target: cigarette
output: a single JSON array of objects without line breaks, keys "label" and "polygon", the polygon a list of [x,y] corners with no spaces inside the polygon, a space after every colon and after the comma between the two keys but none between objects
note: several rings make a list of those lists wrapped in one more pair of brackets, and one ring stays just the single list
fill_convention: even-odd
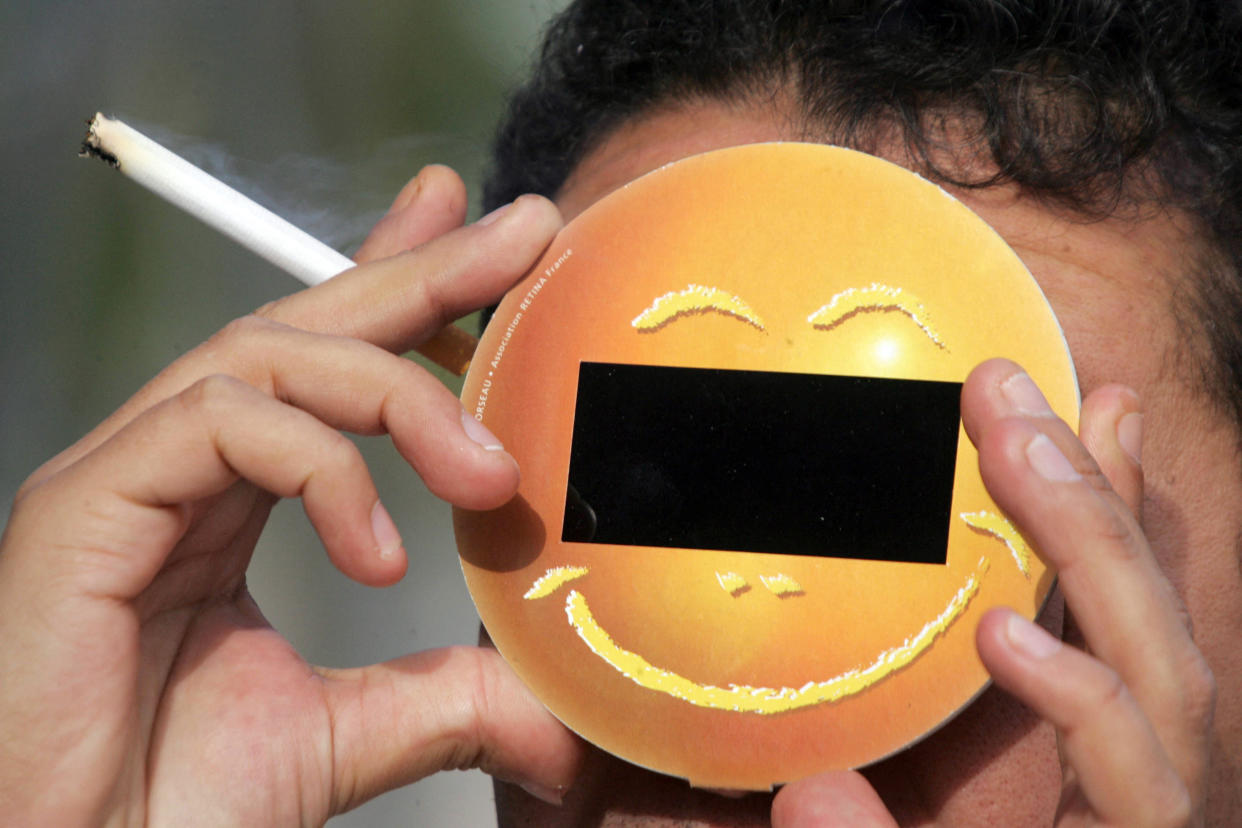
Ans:
[{"label": "cigarette", "polygon": [[[97,114],[88,123],[88,131],[79,154],[103,160],[133,180],[227,236],[309,286],[317,284],[355,266],[355,262],[119,120]],[[477,339],[451,323],[415,349],[441,367],[460,376],[466,373],[477,344]]]}]

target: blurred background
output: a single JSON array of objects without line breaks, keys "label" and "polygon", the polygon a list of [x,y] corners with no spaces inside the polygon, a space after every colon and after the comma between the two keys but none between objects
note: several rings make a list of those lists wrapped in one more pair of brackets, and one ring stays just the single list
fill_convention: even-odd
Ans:
[{"label": "blurred background", "polygon": [[[302,0],[208,2],[121,0],[10,0],[0,5],[0,421],[0,490],[5,516],[17,487],[32,470],[88,431],[170,361],[255,306],[298,288],[290,278],[154,197],[101,163],[76,157],[87,119],[98,109],[138,126],[346,252],[351,252],[403,183],[428,162],[448,163],[462,173],[476,201],[488,143],[506,93],[522,77],[542,25],[565,0],[412,0],[354,3]],[[279,504],[256,554],[250,577],[251,588],[272,623],[314,664],[355,666],[434,646],[474,642],[477,622],[457,562],[447,507],[429,495],[384,439],[362,443],[384,501],[400,527],[412,560],[404,581],[383,591],[357,586],[332,569],[297,502]],[[333,820],[331,826],[494,825],[490,781],[479,772],[440,774]]]}]

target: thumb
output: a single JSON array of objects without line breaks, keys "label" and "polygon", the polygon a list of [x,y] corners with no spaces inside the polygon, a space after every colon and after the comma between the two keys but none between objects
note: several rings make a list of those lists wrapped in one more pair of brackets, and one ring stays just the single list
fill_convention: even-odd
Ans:
[{"label": "thumb", "polygon": [[788,784],[779,791],[773,802],[772,821],[773,828],[831,828],[836,825],[845,828],[896,828],[897,824],[870,783],[857,771],[836,771],[822,774]]},{"label": "thumb", "polygon": [[496,651],[469,647],[452,647],[423,652],[369,667],[337,671],[323,671],[331,731],[332,757],[332,813],[342,813],[376,796],[442,770],[477,768],[504,780],[514,782],[541,799],[558,804],[575,777],[583,755],[583,744],[533,697]]}]

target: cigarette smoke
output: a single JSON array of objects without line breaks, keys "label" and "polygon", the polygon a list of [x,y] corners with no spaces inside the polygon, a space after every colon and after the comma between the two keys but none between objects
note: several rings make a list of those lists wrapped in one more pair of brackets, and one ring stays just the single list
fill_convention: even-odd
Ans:
[{"label": "cigarette smoke", "polygon": [[364,158],[341,161],[300,153],[287,153],[270,160],[249,159],[229,151],[219,144],[184,135],[126,116],[116,116],[149,137],[347,256],[359,247],[371,228],[384,214],[400,187],[427,161],[463,155],[462,139],[443,135],[417,134],[390,139],[381,143]]}]

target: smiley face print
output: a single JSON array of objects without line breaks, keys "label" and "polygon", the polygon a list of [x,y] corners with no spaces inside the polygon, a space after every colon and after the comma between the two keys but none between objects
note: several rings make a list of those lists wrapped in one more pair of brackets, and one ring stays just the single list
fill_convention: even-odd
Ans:
[{"label": "smiley face print", "polygon": [[817,145],[767,144],[716,151],[667,166],[606,197],[565,227],[543,259],[501,305],[476,354],[462,402],[500,438],[523,467],[519,495],[498,511],[454,513],[459,548],[470,591],[496,647],[551,711],[589,741],[629,761],[713,787],[760,789],[827,769],[862,766],[899,750],[934,729],[978,694],[988,679],[973,650],[974,625],[987,608],[1005,604],[1033,618],[1048,594],[1053,577],[987,496],[957,411],[960,383],[979,361],[1001,355],[1025,365],[1061,415],[1074,422],[1079,400],[1068,353],[1047,303],[1019,260],[990,228],[941,190],[897,166],[859,153]]}]

